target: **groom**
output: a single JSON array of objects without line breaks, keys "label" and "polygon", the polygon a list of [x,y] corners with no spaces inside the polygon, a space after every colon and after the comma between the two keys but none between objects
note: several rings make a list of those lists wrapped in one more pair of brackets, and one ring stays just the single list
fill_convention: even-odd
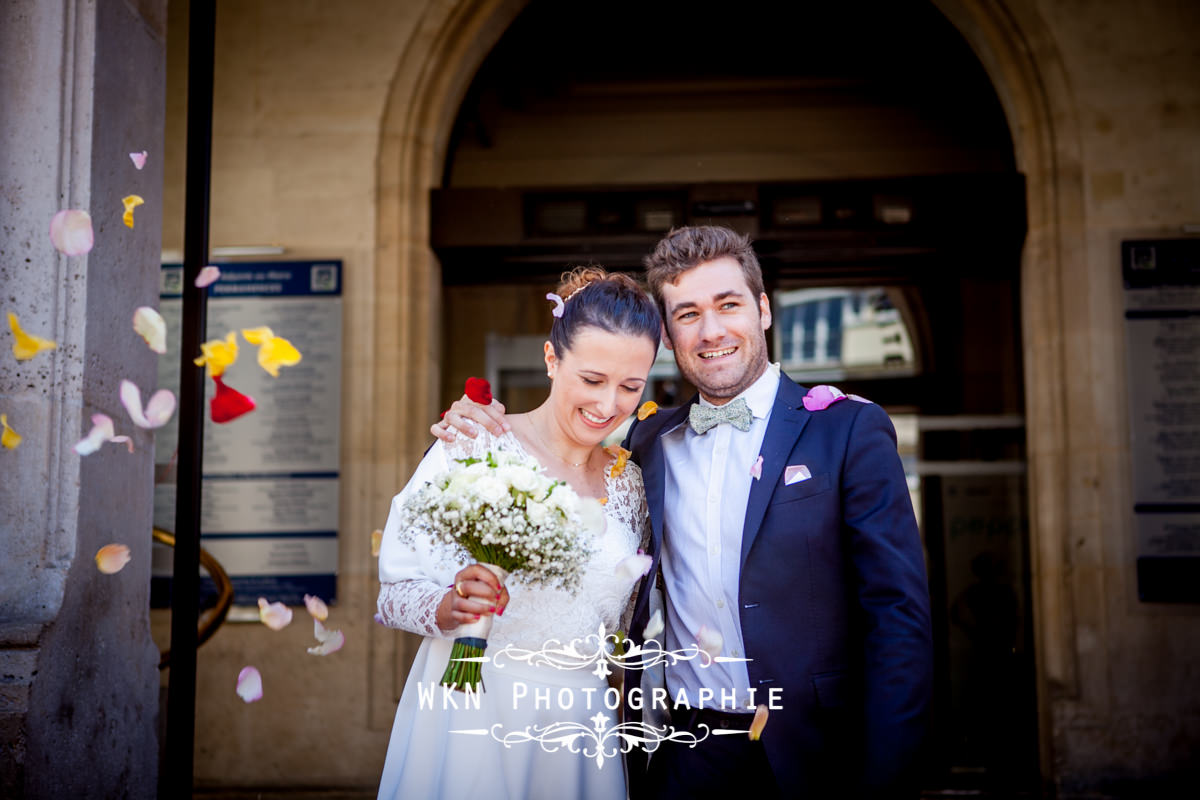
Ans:
[{"label": "groom", "polygon": [[[915,797],[915,759],[924,734],[932,680],[932,644],[923,553],[891,422],[878,406],[847,398],[826,405],[794,383],[766,358],[766,334],[772,316],[757,260],[747,238],[722,227],[687,227],[670,232],[645,260],[650,287],[663,313],[665,339],[684,377],[699,389],[699,398],[634,424],[625,443],[642,469],[652,524],[652,568],[639,591],[630,634],[639,641],[650,619],[650,588],[664,588],[665,648],[676,651],[698,641],[702,626],[721,635],[721,659],[701,668],[698,661],[682,661],[665,670],[670,698],[687,697],[689,707],[670,712],[674,727],[695,732],[749,729],[755,706],[776,698],[759,741],[740,735],[709,735],[693,748],[667,741],[653,752],[646,770],[640,749],[630,753],[630,795],[665,799],[736,793],[756,797]],[[463,411],[491,428],[493,407]]]}]

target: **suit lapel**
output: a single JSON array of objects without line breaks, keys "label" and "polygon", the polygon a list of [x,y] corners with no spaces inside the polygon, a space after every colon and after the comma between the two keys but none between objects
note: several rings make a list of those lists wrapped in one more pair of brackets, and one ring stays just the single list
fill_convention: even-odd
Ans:
[{"label": "suit lapel", "polygon": [[779,388],[760,452],[763,458],[761,478],[753,480],[748,500],[741,544],[740,566],[744,567],[750,549],[757,535],[771,498],[784,470],[788,455],[812,414],[803,407],[804,390],[781,373]]}]

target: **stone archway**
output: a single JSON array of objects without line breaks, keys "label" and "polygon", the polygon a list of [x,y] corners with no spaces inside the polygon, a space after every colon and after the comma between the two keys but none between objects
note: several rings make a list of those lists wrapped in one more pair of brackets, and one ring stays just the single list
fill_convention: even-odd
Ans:
[{"label": "stone archway", "polygon": [[[1017,165],[1027,180],[1028,233],[1022,258],[1022,308],[1031,508],[1034,610],[1038,664],[1039,734],[1043,772],[1053,763],[1052,699],[1075,695],[1076,669],[1073,642],[1073,600],[1066,576],[1072,521],[1092,511],[1070,496],[1071,476],[1086,465],[1073,465],[1069,456],[1069,427],[1091,422],[1074,418],[1087,399],[1071,397],[1088,384],[1072,375],[1072,360],[1067,357],[1069,331],[1086,329],[1085,313],[1061,287],[1084,276],[1082,196],[1078,125],[1061,61],[1040,15],[1028,0],[933,0],[973,49],[993,82],[1012,131]],[[350,439],[366,442],[370,458],[366,506],[380,509],[415,464],[428,439],[428,425],[437,413],[440,269],[429,243],[429,190],[438,186],[451,126],[468,84],[487,54],[527,0],[435,0],[429,4],[395,74],[381,131],[376,256],[371,288],[369,356],[347,366],[347,379],[367,394],[369,413],[355,420]],[[370,659],[372,679],[398,678],[397,654],[374,632]],[[372,728],[388,725],[392,717],[390,696],[381,698],[371,709]]]}]

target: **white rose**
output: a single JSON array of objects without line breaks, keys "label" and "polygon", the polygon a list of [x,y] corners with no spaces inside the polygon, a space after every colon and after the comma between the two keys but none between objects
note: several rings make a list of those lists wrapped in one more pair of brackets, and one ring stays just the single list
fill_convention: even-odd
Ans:
[{"label": "white rose", "polygon": [[486,475],[479,478],[472,487],[475,494],[484,502],[494,505],[498,505],[510,498],[508,486],[505,482],[491,475]]},{"label": "white rose", "polygon": [[547,519],[549,514],[549,510],[545,504],[534,500],[527,500],[525,508],[527,517],[532,524],[537,525],[542,525]]}]

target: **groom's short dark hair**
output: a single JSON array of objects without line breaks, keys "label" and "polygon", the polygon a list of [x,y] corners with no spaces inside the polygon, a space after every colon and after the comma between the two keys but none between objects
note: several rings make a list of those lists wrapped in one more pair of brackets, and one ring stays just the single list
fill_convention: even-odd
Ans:
[{"label": "groom's short dark hair", "polygon": [[681,274],[702,264],[724,257],[733,258],[740,265],[747,284],[755,300],[765,292],[761,268],[748,237],[721,226],[690,226],[671,230],[657,245],[653,252],[643,259],[649,288],[666,320],[666,310],[663,305],[662,286],[669,283],[673,284]]}]

